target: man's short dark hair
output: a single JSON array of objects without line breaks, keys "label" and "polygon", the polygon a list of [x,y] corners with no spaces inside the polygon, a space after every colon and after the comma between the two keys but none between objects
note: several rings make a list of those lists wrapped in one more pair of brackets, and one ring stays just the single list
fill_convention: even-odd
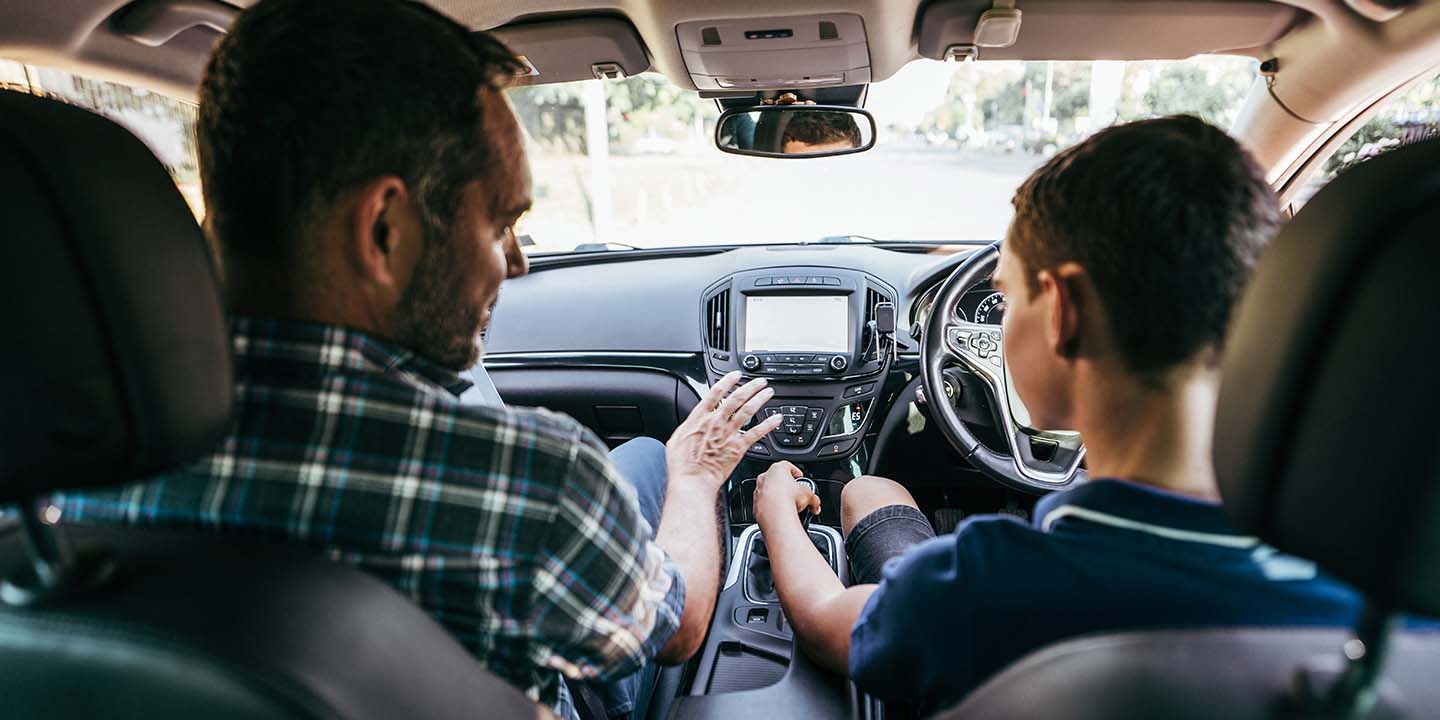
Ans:
[{"label": "man's short dark hair", "polygon": [[330,206],[341,193],[375,177],[393,173],[409,186],[428,230],[447,230],[456,215],[461,188],[469,181],[484,176],[495,155],[482,125],[481,88],[501,88],[521,67],[513,54],[489,35],[473,32],[422,4],[403,0],[263,0],[241,14],[212,56],[201,87],[197,128],[199,161],[207,210],[207,225],[227,260],[263,261],[283,270],[296,256],[299,242],[319,212]]},{"label": "man's short dark hair", "polygon": [[1210,362],[1218,358],[1234,307],[1262,248],[1274,235],[1280,222],[1275,198],[1258,165],[1238,143],[1222,131],[1193,116],[1175,116],[1110,127],[1053,157],[1023,183],[1013,198],[1016,213],[1006,242],[1024,265],[1029,293],[1038,291],[1037,272],[1073,260],[1085,269],[1099,294],[1122,355],[1132,371],[1142,374],[1161,372],[1211,351]]},{"label": "man's short dark hair", "polygon": [[811,145],[818,145],[847,142],[853,147],[859,147],[861,143],[861,134],[855,119],[848,113],[829,111],[815,111],[799,110],[794,113],[784,131],[783,142],[796,141]]}]

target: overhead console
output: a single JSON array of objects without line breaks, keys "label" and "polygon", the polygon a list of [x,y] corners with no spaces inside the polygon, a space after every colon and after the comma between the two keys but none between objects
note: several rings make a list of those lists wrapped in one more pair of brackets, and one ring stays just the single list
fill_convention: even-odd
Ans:
[{"label": "overhead console", "polygon": [[860,16],[846,12],[811,15],[684,22],[675,27],[685,66],[696,88],[702,91],[731,91],[802,88],[867,84],[871,78],[870,59],[864,24]]},{"label": "overhead console", "polygon": [[845,458],[856,450],[868,423],[891,353],[877,330],[877,313],[897,296],[893,288],[861,272],[821,267],[783,267],[743,272],[725,278],[706,289],[701,304],[701,329],[711,381],[737,369],[747,377],[769,378],[776,395],[755,420],[782,414],[783,424],[767,438],[753,446],[748,454],[754,459],[800,461]]}]

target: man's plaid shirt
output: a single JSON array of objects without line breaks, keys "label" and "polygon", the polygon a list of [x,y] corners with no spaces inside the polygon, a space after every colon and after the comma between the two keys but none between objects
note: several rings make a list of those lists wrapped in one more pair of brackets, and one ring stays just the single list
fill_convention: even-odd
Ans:
[{"label": "man's plaid shirt", "polygon": [[178,471],[125,488],[56,496],[66,522],[112,522],[265,533],[304,542],[378,576],[431,612],[488,667],[567,718],[572,710],[559,678],[611,679],[627,675],[657,653],[677,629],[684,598],[683,575],[653,541],[632,487],[616,474],[599,439],[572,419],[543,410],[464,406],[456,398],[469,384],[457,375],[371,337],[337,327],[236,317],[231,319],[236,374],[233,425],[213,453]]}]

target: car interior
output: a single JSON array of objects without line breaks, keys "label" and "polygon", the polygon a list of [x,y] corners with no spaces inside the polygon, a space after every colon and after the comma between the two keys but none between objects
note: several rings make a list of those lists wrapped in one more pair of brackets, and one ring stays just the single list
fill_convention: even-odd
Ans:
[{"label": "car interior", "polygon": [[[732,0],[425,0],[470,28],[494,33],[530,64],[521,87],[655,75],[719,113],[711,152],[749,155],[752,164],[828,163],[885,145],[889,120],[866,100],[911,63],[1178,60],[1209,54],[1250,58],[1258,69],[1228,130],[1252,152],[1291,218],[1263,256],[1236,316],[1224,360],[1214,457],[1224,505],[1238,527],[1280,550],[1308,558],[1365,593],[1369,608],[1358,627],[1127,631],[1075,638],[1038,650],[984,684],[941,718],[1437,717],[1440,636],[1401,629],[1403,615],[1440,616],[1440,478],[1423,438],[1437,436],[1437,338],[1423,330],[1440,301],[1440,287],[1428,277],[1440,261],[1440,141],[1422,136],[1351,168],[1310,196],[1329,157],[1393,99],[1440,69],[1440,0],[806,0],[782,4]],[[218,275],[196,216],[151,148],[111,119],[34,94],[0,89],[0,203],[13,250],[0,291],[16,314],[3,377],[5,451],[0,458],[0,704],[6,717],[548,717],[550,713],[483,668],[426,613],[381,582],[295,545],[170,531],[64,526],[42,502],[54,490],[132,483],[206,452],[224,432],[231,405],[230,358]],[[804,656],[781,609],[751,503],[755,477],[778,459],[798,464],[824,503],[807,531],[842,582],[849,579],[838,502],[846,481],[871,473],[902,481],[942,534],[969,514],[1004,513],[1027,519],[1040,496],[1087,481],[1083,437],[1069,430],[1033,427],[1000,353],[1003,298],[989,284],[998,259],[997,236],[928,243],[836,238],[532,254],[530,275],[506,282],[474,374],[509,405],[546,407],[575,417],[612,446],[643,435],[665,440],[711,385],[729,372],[768,379],[777,394],[755,419],[783,415],[779,430],[751,447],[724,491],[729,540],[718,602],[703,648],[686,664],[661,670],[646,717],[688,720],[741,717],[912,718],[913,709],[882,703]],[[207,56],[248,0],[0,0],[0,57],[96,77],[193,103]],[[791,154],[784,133],[801,118],[775,100],[788,92],[801,100],[794,110],[852,118],[859,139],[840,150]]]}]

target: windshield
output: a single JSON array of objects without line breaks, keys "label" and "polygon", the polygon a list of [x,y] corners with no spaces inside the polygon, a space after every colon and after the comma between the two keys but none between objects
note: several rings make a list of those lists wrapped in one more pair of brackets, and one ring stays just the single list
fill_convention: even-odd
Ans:
[{"label": "windshield", "polygon": [[1010,197],[1025,177],[1049,156],[1113,122],[1189,112],[1228,129],[1258,69],[1250,58],[1204,56],[1181,61],[911,63],[890,79],[870,87],[866,106],[875,116],[879,134],[874,150],[854,155],[806,160],[743,157],[719,152],[712,139],[719,112],[715,102],[676,87],[658,73],[647,73],[620,81],[591,81],[515,88],[508,93],[526,132],[535,181],[535,205],[519,229],[530,253],[761,243],[996,240],[1003,236],[1012,212]]}]

